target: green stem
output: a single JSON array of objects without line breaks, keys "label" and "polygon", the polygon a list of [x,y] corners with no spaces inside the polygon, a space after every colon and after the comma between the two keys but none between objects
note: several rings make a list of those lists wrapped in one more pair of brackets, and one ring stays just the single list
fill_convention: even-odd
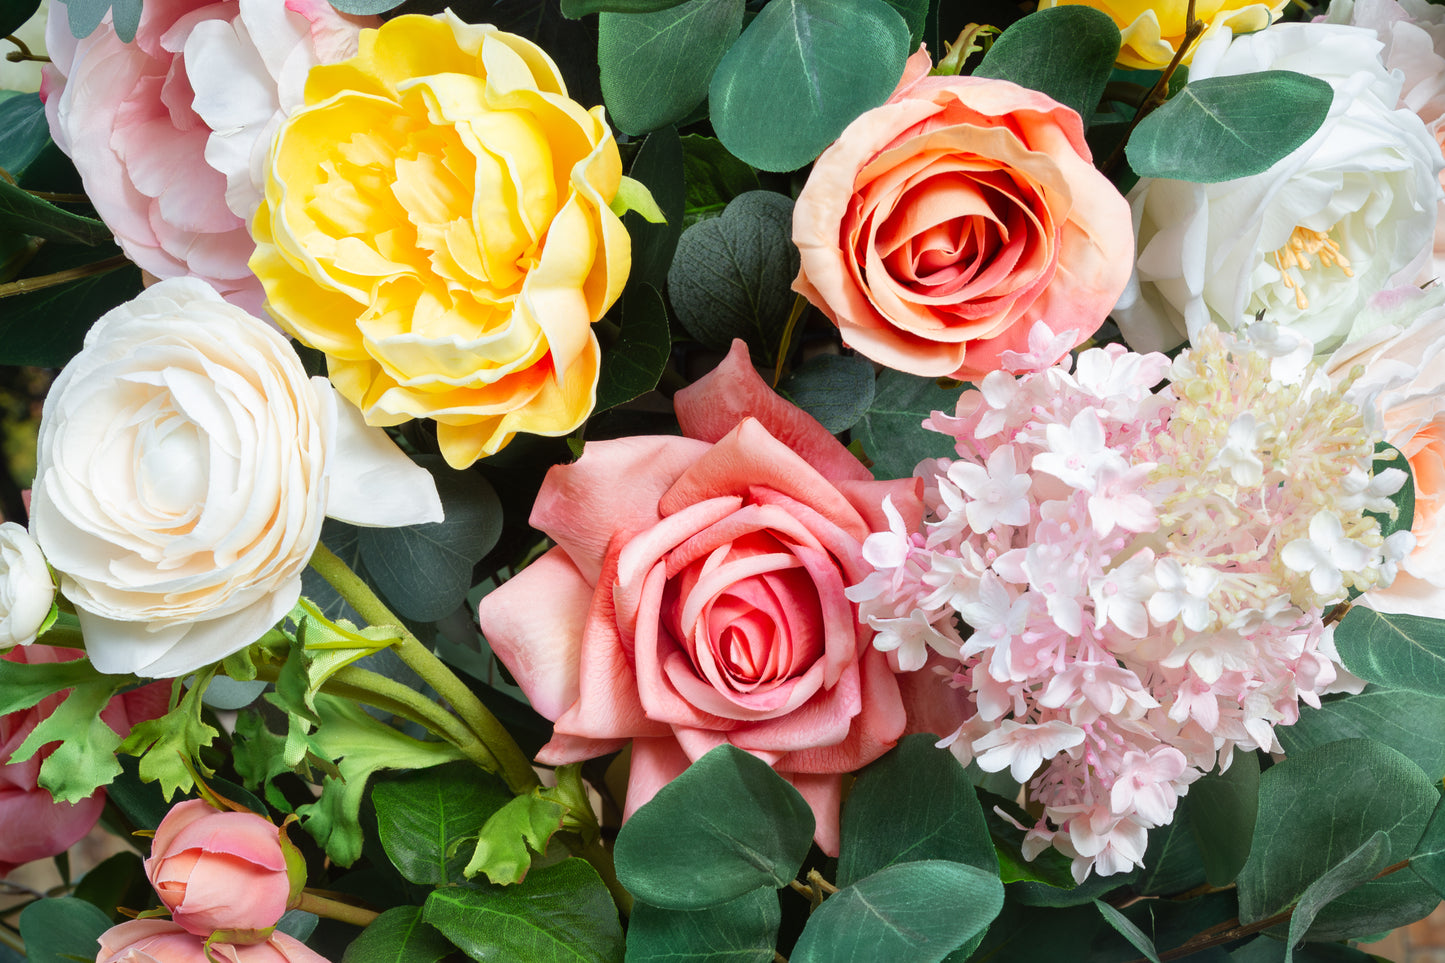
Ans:
[{"label": "green stem", "polygon": [[62,617],[36,639],[38,643],[46,645],[80,649],[84,649],[84,639],[78,624],[68,624]]},{"label": "green stem", "polygon": [[303,890],[299,896],[294,908],[319,916],[340,921],[364,928],[376,919],[380,914],[374,911],[320,895],[310,890]]},{"label": "green stem", "polygon": [[629,917],[634,901],[632,894],[621,884],[617,876],[612,852],[603,845],[600,839],[594,839],[577,853],[589,862],[598,873],[608,890],[623,917]]},{"label": "green stem", "polygon": [[394,649],[402,660],[437,692],[495,759],[499,773],[514,793],[523,794],[541,785],[528,759],[505,728],[460,679],[403,625],[401,621],[343,561],[319,542],[309,564],[370,624],[395,627],[401,636]]}]

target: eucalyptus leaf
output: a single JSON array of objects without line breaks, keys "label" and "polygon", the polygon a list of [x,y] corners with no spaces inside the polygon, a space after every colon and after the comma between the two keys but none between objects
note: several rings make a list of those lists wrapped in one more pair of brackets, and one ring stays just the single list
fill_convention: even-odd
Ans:
[{"label": "eucalyptus leaf", "polygon": [[995,875],[968,865],[940,860],[925,860],[891,865],[830,896],[810,917],[789,959],[790,963],[875,963],[880,960],[907,960],[911,963],[937,963],[984,930],[1004,906],[1003,887]]},{"label": "eucalyptus leaf", "polygon": [[5,230],[44,238],[55,242],[94,245],[108,242],[113,238],[110,229],[97,219],[73,213],[34,195],[14,184],[0,178],[0,224]]},{"label": "eucalyptus leaf", "polygon": [[714,69],[741,32],[745,0],[689,0],[664,10],[648,13],[602,13],[599,19],[598,62],[601,84],[610,119],[625,133],[642,134],[683,119],[706,98]]},{"label": "eucalyptus leaf", "polygon": [[1094,900],[1093,904],[1106,921],[1151,963],[1160,963],[1158,952],[1152,940],[1121,912],[1115,908],[1098,900]]},{"label": "eucalyptus leaf", "polygon": [[1334,641],[1345,667],[1362,679],[1384,686],[1435,695],[1445,692],[1445,620],[1402,614],[1381,613],[1362,605],[1355,605],[1336,626]]},{"label": "eucalyptus leaf", "polygon": [[1207,880],[1201,851],[1192,829],[1192,813],[1196,807],[1191,785],[1191,794],[1180,799],[1172,820],[1166,825],[1149,830],[1148,845],[1136,886],[1144,895],[1174,895],[1191,890]]},{"label": "eucalyptus leaf", "polygon": [[112,15],[111,23],[118,39],[125,43],[133,42],[141,15],[142,0],[70,0],[66,4],[69,29],[75,38],[82,39],[90,35],[100,24],[108,10]]},{"label": "eucalyptus leaf", "polygon": [[341,963],[438,963],[454,952],[454,947],[440,932],[423,920],[423,908],[419,906],[397,906],[385,911],[363,929],[360,935],[348,945]]},{"label": "eucalyptus leaf", "polygon": [[1045,94],[1073,110],[1087,123],[1100,101],[1111,74],[1121,43],[1120,31],[1108,14],[1089,6],[1065,5],[1036,11],[1011,24],[995,40],[972,76],[1006,80]]},{"label": "eucalyptus leaf", "polygon": [[603,355],[594,411],[601,412],[639,397],[657,386],[670,356],[671,342],[666,306],[659,292],[649,284],[628,288],[622,303],[621,337]]},{"label": "eucalyptus leaf", "polygon": [[677,963],[683,959],[691,963],[772,963],[782,915],[776,891],[760,888],[708,909],[683,911],[662,909],[643,902],[636,903],[630,916],[627,937],[627,963]]},{"label": "eucalyptus leaf", "polygon": [[660,290],[666,283],[667,273],[684,227],[685,204],[684,162],[681,141],[674,127],[668,126],[651,133],[635,155],[629,175],[647,187],[667,220],[661,224],[649,223],[636,213],[630,212],[622,217],[632,241],[632,264],[628,280],[628,290],[646,284]]},{"label": "eucalyptus leaf", "polygon": [[[1445,739],[1421,738],[1421,733],[1445,733],[1445,696],[1370,686],[1362,692],[1326,701],[1317,709],[1301,705],[1299,719],[1294,725],[1278,727],[1275,732],[1286,753],[1290,754],[1340,739],[1364,737],[1386,745],[1406,755],[1432,779],[1445,778]],[[1191,798],[1197,790],[1197,784],[1190,791]]]},{"label": "eucalyptus leaf", "polygon": [[26,266],[27,276],[34,277],[102,264],[95,273],[79,279],[4,298],[0,317],[0,365],[62,366],[81,348],[86,331],[102,314],[140,292],[142,287],[139,268],[119,258],[119,249],[110,244],[98,248],[47,243]]},{"label": "eucalyptus leaf", "polygon": [[931,4],[928,0],[885,0],[889,5],[900,14],[908,28],[910,33],[909,50],[916,50],[919,44],[923,40],[928,23]]},{"label": "eucalyptus leaf", "polygon": [[535,870],[522,882],[513,886],[448,887],[436,890],[427,897],[422,918],[474,960],[519,961],[543,960],[553,963],[619,963],[623,958],[623,936],[615,905],[596,872],[583,860],[571,857],[558,864]]},{"label": "eucalyptus leaf", "polygon": [[873,401],[853,429],[853,437],[862,444],[863,452],[871,462],[874,478],[885,479],[909,477],[918,463],[926,458],[952,456],[954,452],[952,437],[922,427],[922,421],[937,409],[952,415],[962,388],[940,388],[935,380],[886,369],[878,375]]},{"label": "eucalyptus leaf", "polygon": [[40,6],[40,0],[0,0],[0,38],[12,35],[34,15]]},{"label": "eucalyptus leaf", "polygon": [[883,103],[898,83],[909,52],[909,28],[897,11],[881,0],[772,0],[753,19],[717,65],[709,89],[709,112],[719,138],[733,154],[758,169],[789,172],[811,162],[860,114]]},{"label": "eucalyptus leaf", "polygon": [[513,797],[504,784],[493,775],[478,772],[471,763],[458,763],[410,773],[374,785],[370,797],[376,809],[379,839],[392,863],[406,880],[423,885],[439,885],[461,882],[469,853],[462,841],[477,835],[485,821]]},{"label": "eucalyptus leaf", "polygon": [[[51,140],[42,102],[37,93],[21,93],[0,101],[0,167],[18,179]],[[0,38],[8,33],[0,28]],[[0,3],[0,10],[4,10],[6,5]],[[31,0],[23,0],[26,5]]]},{"label": "eucalyptus leaf", "polygon": [[774,360],[793,300],[791,286],[801,259],[791,240],[791,199],[771,191],[751,191],[732,200],[720,218],[699,222],[683,231],[668,277],[669,294],[680,324],[694,339],[715,350],[726,351],[734,338],[741,338],[770,363]]},{"label": "eucalyptus leaf", "polygon": [[689,227],[698,221],[720,215],[733,198],[760,188],[757,172],[750,166],[732,155],[716,138],[695,134],[690,134],[680,138],[683,154],[685,193],[684,227]]},{"label": "eucalyptus leaf", "polygon": [[125,918],[116,908],[146,905],[152,898],[152,889],[145,873],[142,858],[135,852],[123,851],[107,858],[87,871],[70,894],[94,905],[116,922]]},{"label": "eucalyptus leaf", "polygon": [[[1207,881],[1213,886],[1223,887],[1233,882],[1246,861],[1257,818],[1260,769],[1258,757],[1253,753],[1236,750],[1229,767],[1224,773],[1210,772],[1190,786],[1189,798],[1191,802],[1191,825],[1203,862]],[[1290,727],[1279,727],[1276,732],[1282,736]]]},{"label": "eucalyptus leaf", "polygon": [[340,12],[356,16],[372,16],[385,13],[400,5],[404,0],[329,0],[332,6]]},{"label": "eucalyptus leaf", "polygon": [[838,434],[854,426],[873,402],[875,385],[872,363],[858,355],[821,354],[810,359],[787,376],[779,386],[780,391],[795,404],[822,423],[828,431]]},{"label": "eucalyptus leaf", "polygon": [[1273,70],[1190,81],[1180,92],[1139,122],[1129,139],[1125,154],[1133,170],[1143,177],[1166,178],[1203,183],[1211,183],[1259,174],[1306,142],[1319,129],[1329,111],[1334,95],[1333,88],[1323,80],[1290,71]]},{"label": "eucalyptus leaf", "polygon": [[1445,899],[1445,799],[1437,806],[1418,845],[1410,857],[1410,870],[1430,885],[1437,894]]},{"label": "eucalyptus leaf", "polygon": [[808,851],[815,826],[813,813],[801,795],[763,761],[726,743],[706,753],[635,812],[619,831],[614,854],[619,879],[638,899],[666,909],[704,909],[732,900],[758,887],[781,888],[795,878]]},{"label": "eucalyptus leaf", "polygon": [[564,16],[575,19],[594,13],[626,13],[633,14],[646,13],[663,10],[679,5],[685,0],[561,0],[561,10]]},{"label": "eucalyptus leaf", "polygon": [[25,908],[19,916],[19,927],[27,958],[34,963],[64,963],[96,959],[99,936],[112,927],[110,916],[88,902],[74,897],[40,899]]},{"label": "eucalyptus leaf", "polygon": [[1408,459],[1398,449],[1386,442],[1382,441],[1376,445],[1375,464],[1374,470],[1376,474],[1392,468],[1402,471],[1406,476],[1401,488],[1390,499],[1396,511],[1392,519],[1388,513],[1367,512],[1367,516],[1375,518],[1380,525],[1382,537],[1386,537],[1397,531],[1410,531],[1413,525],[1415,510],[1415,487],[1413,474]]},{"label": "eucalyptus leaf", "polygon": [[1289,922],[1285,963],[1290,963],[1294,946],[1301,942],[1322,909],[1335,899],[1372,879],[1388,864],[1390,857],[1390,846],[1384,832],[1377,830],[1355,850],[1310,884],[1304,891],[1294,909]]}]

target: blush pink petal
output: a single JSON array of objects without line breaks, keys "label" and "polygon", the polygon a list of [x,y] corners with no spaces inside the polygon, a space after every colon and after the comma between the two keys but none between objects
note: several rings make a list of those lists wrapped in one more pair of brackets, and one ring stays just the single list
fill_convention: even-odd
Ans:
[{"label": "blush pink petal", "polygon": [[669,736],[658,738],[640,738],[633,741],[627,793],[624,805],[623,820],[627,819],[639,808],[654,797],[658,790],[683,773],[692,761],[683,751],[675,738]]},{"label": "blush pink petal", "polygon": [[815,774],[791,772],[784,772],[780,774],[797,789],[812,810],[816,821],[814,839],[821,850],[829,856],[838,856],[840,837],[839,822],[842,794],[842,780],[839,774]]}]

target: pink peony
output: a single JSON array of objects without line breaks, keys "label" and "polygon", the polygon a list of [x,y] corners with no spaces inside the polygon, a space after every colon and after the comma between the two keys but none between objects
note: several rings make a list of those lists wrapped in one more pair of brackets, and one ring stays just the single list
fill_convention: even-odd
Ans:
[{"label": "pink peony", "polygon": [[905,714],[898,681],[843,591],[866,572],[860,544],[884,520],[880,506],[886,496],[915,525],[921,517],[920,487],[915,480],[876,481],[820,424],[770,391],[750,366],[745,345],[738,341],[720,368],[675,397],[684,436],[634,437],[589,443],[579,461],[549,471],[530,520],[558,545],[481,601],[482,631],[540,712],[556,724],[537,761],[554,766],[613,752],[632,740],[631,774],[624,816],[628,816],[696,759],[726,741],[765,760],[805,795],[817,817],[816,840],[825,851],[836,852],[841,775],[881,756],[904,731]]},{"label": "pink peony", "polygon": [[267,935],[287,909],[293,887],[279,830],[273,823],[253,813],[220,811],[197,798],[174,805],[156,829],[150,857],[145,861],[146,875],[177,924],[189,932],[206,938],[221,930],[232,940],[251,935]]},{"label": "pink peony", "polygon": [[[102,790],[74,804],[56,802],[38,783],[40,767],[56,747],[46,747],[24,762],[0,764],[0,876],[6,875],[21,864],[58,855],[86,835],[99,819],[106,798]],[[157,683],[127,692],[113,699],[101,716],[117,733],[125,734],[136,723],[165,713],[170,684]],[[32,708],[0,716],[0,760],[7,759],[25,741],[38,724],[56,710],[65,697],[58,694],[46,698]],[[80,651],[37,644],[12,649],[2,657],[11,662],[32,664],[68,661],[81,655]]]},{"label": "pink peony", "polygon": [[930,61],[922,49],[910,59],[899,87],[885,104],[858,117],[817,160],[794,208],[794,239],[801,252],[801,271],[793,286],[837,324],[846,343],[875,361],[916,375],[975,379],[1000,367],[1000,354],[1025,347],[1032,323],[1041,319],[1067,342],[1059,353],[1085,340],[1104,321],[1130,277],[1134,237],[1127,202],[1093,166],[1078,114],[1043,94],[998,79],[928,76]]},{"label": "pink peony", "polygon": [[[156,278],[192,275],[208,281],[230,300],[254,314],[262,314],[263,291],[246,264],[255,247],[245,222],[261,198],[259,189],[248,194],[259,141],[271,133],[284,100],[295,101],[307,68],[322,56],[345,56],[348,49],[337,35],[355,35],[359,27],[337,14],[324,0],[290,0],[283,14],[275,0],[150,0],[144,6],[134,42],[123,43],[108,20],[79,42],[70,35],[66,4],[57,1],[51,5],[46,37],[53,63],[46,68],[42,90],[53,139],[74,160],[88,195],[128,258]],[[204,60],[200,98],[186,69],[188,55]],[[211,80],[225,78],[222,90]]]},{"label": "pink peony", "polygon": [[205,938],[187,932],[171,921],[146,919],[122,922],[101,935],[97,963],[329,963],[324,958],[293,938],[279,933],[260,943],[242,946],[214,942],[207,946]]}]

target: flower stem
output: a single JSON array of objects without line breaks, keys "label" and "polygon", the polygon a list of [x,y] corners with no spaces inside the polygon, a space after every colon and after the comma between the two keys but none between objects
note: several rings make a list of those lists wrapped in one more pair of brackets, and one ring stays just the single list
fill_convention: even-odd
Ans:
[{"label": "flower stem", "polygon": [[87,277],[103,274],[121,267],[128,263],[127,258],[121,254],[84,265],[40,276],[24,278],[0,285],[0,298],[24,294]]},{"label": "flower stem", "polygon": [[319,916],[351,924],[360,927],[366,927],[381,914],[374,911],[320,895],[310,890],[303,890],[298,899],[294,908]]},{"label": "flower stem", "polygon": [[505,728],[468,687],[433,653],[411,633],[370,588],[338,557],[319,542],[309,563],[369,624],[396,627],[401,638],[394,648],[402,660],[437,692],[496,761],[499,773],[514,793],[523,794],[540,785],[528,759]]}]

